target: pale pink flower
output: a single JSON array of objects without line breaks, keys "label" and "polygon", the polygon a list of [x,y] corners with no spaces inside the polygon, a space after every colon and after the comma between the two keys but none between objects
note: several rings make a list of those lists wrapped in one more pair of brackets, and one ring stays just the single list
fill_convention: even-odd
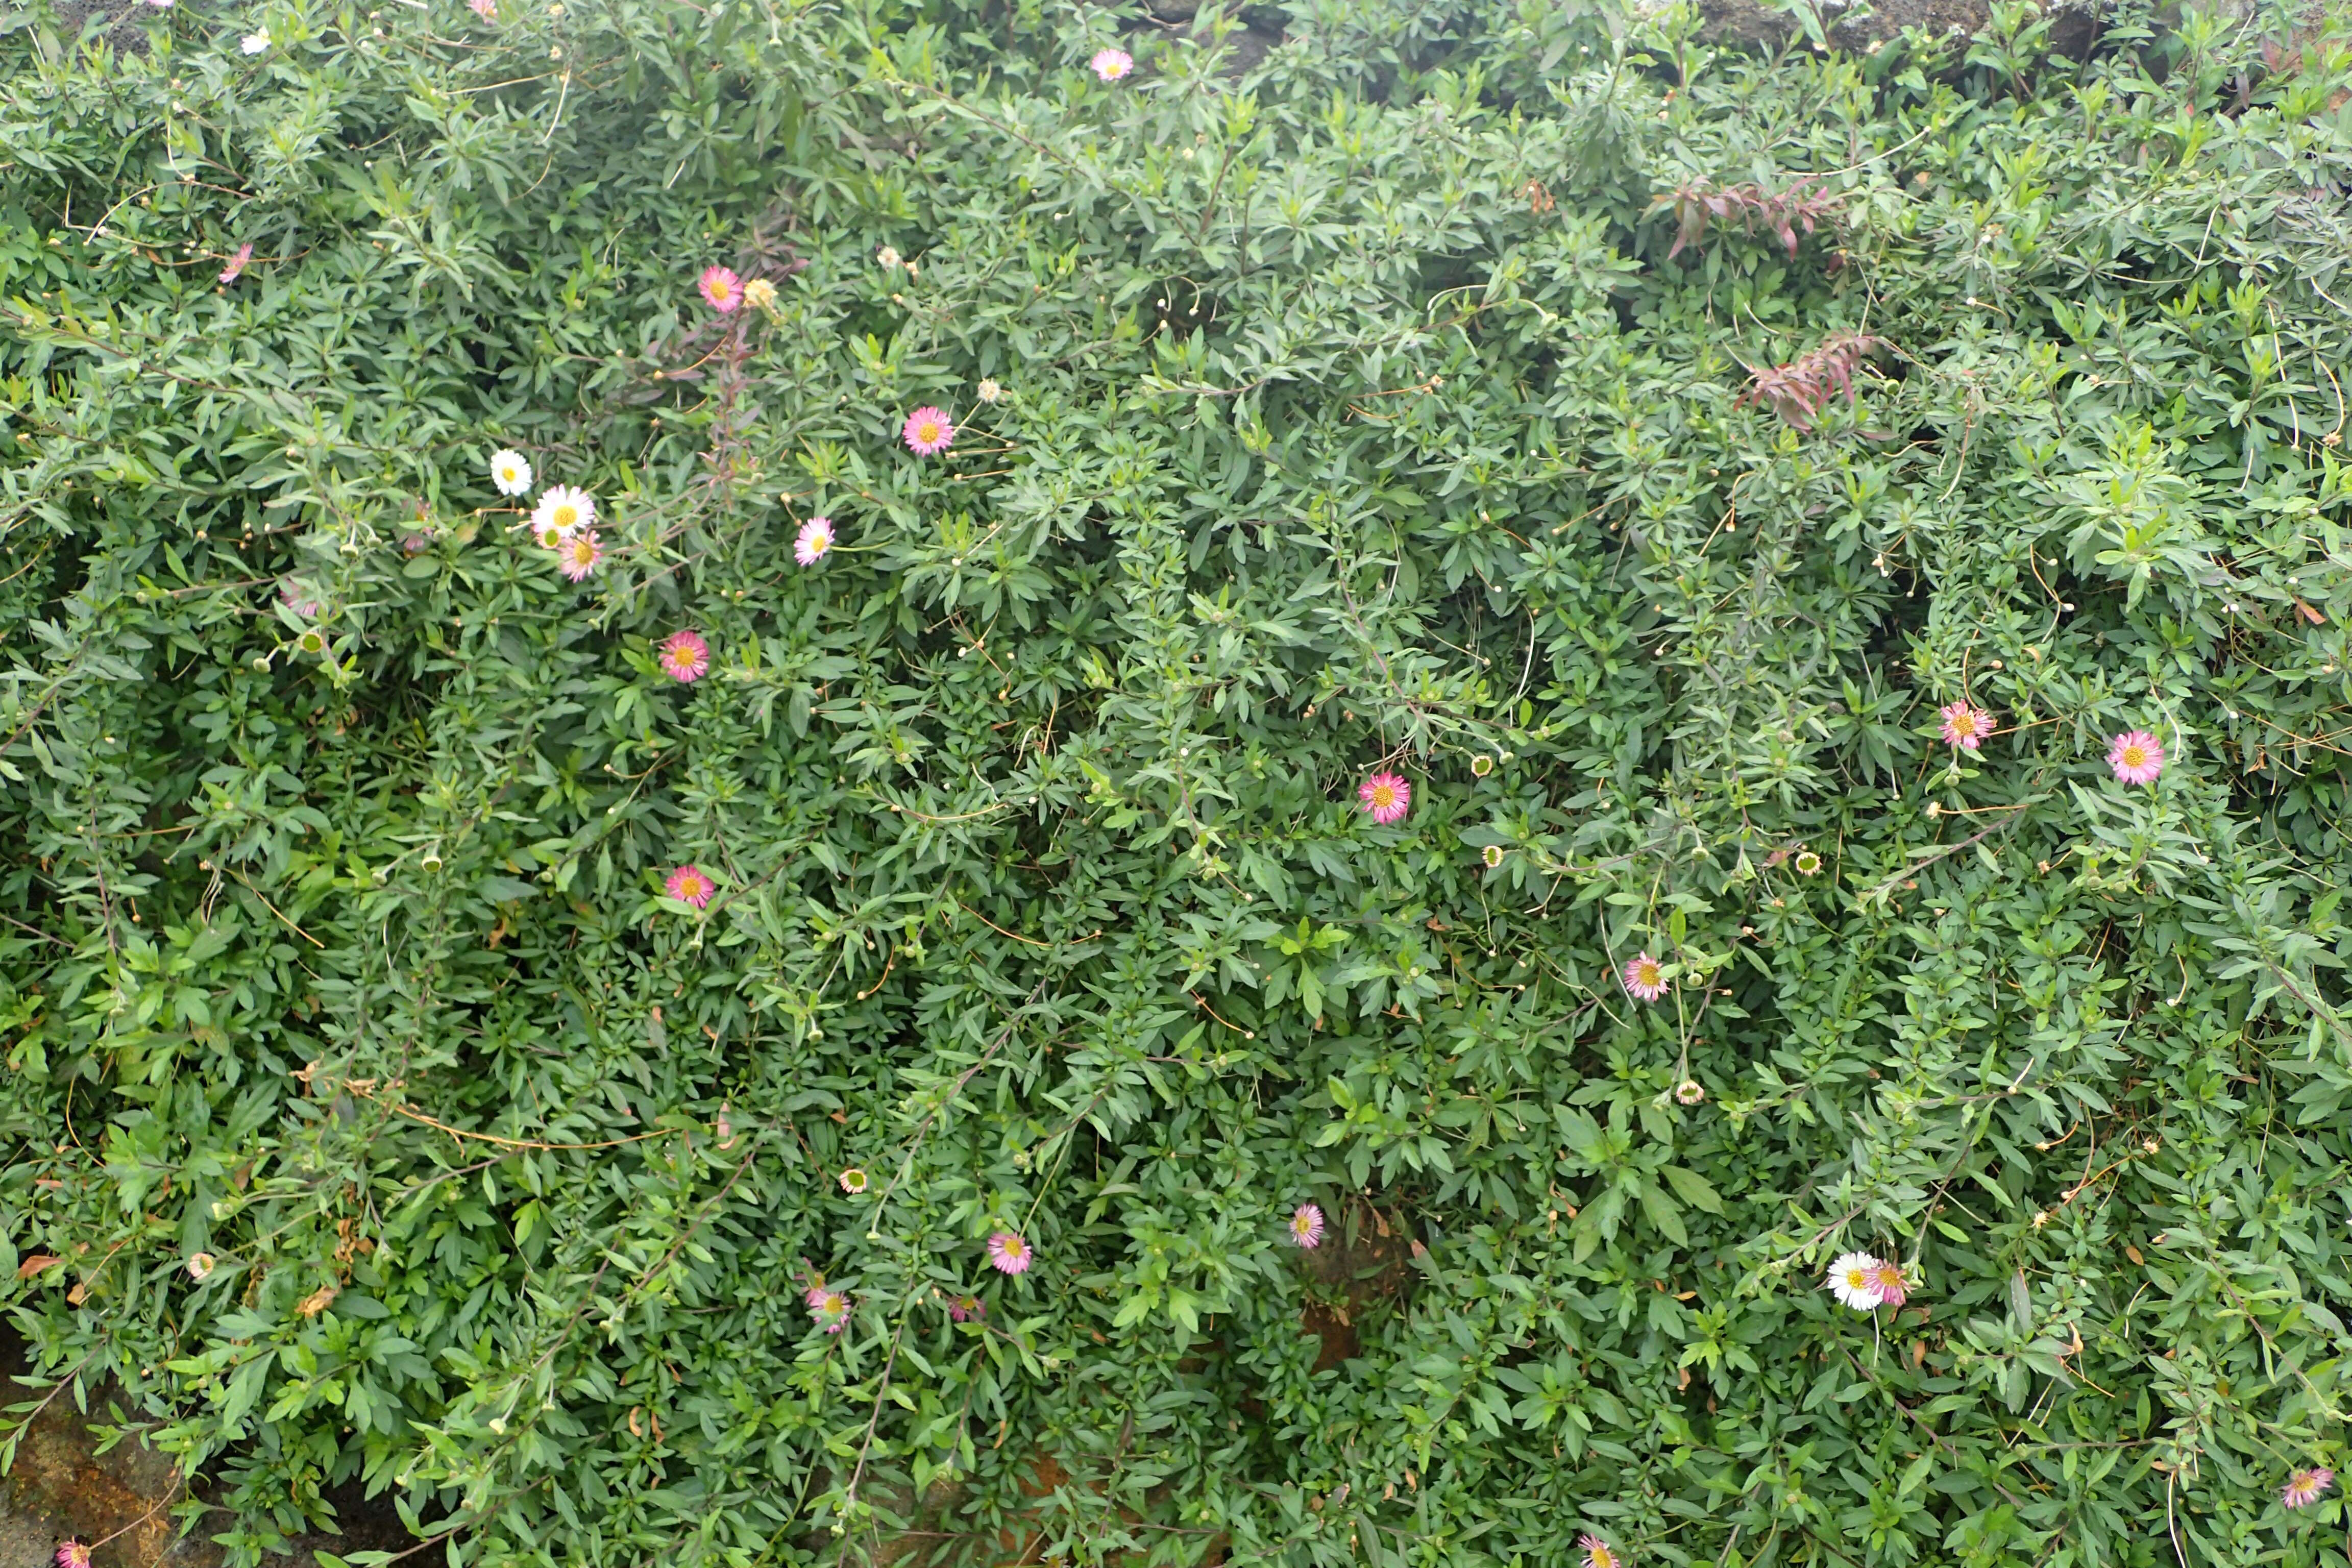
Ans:
[{"label": "pale pink flower", "polygon": [[279,598],[294,615],[304,619],[314,618],[320,615],[323,607],[315,589],[295,578],[288,577],[279,582]]},{"label": "pale pink flower", "polygon": [[1695,1079],[1686,1079],[1678,1083],[1674,1092],[1676,1102],[1686,1107],[1697,1106],[1706,1100],[1706,1091],[1703,1086]]},{"label": "pale pink flower", "polygon": [[1320,1207],[1311,1202],[1298,1205],[1287,1224],[1287,1233],[1292,1243],[1304,1249],[1314,1249],[1319,1246],[1325,1232],[1325,1218]]},{"label": "pale pink flower", "polygon": [[1385,826],[1400,821],[1406,816],[1411,801],[1411,785],[1402,777],[1387,772],[1370,776],[1360,785],[1359,797],[1362,806],[1376,823]]},{"label": "pale pink flower", "polygon": [[975,1295],[967,1295],[949,1299],[948,1309],[951,1320],[956,1322],[984,1320],[986,1316],[986,1305]]},{"label": "pale pink flower", "polygon": [[1904,1271],[1899,1265],[1892,1262],[1880,1262],[1873,1273],[1874,1287],[1883,1305],[1900,1306],[1906,1302],[1907,1291],[1907,1284]]},{"label": "pale pink flower", "polygon": [[1625,1559],[1601,1539],[1589,1533],[1580,1535],[1578,1544],[1583,1552],[1584,1568],[1624,1568]]},{"label": "pale pink flower", "polygon": [[56,1549],[53,1561],[56,1568],[89,1568],[91,1547],[77,1540],[68,1540],[59,1544]]},{"label": "pale pink flower", "polygon": [[869,1183],[868,1173],[862,1167],[852,1166],[844,1169],[839,1174],[837,1180],[843,1191],[853,1195],[861,1194],[867,1189]]},{"label": "pale pink flower", "polygon": [[710,662],[708,644],[700,635],[691,630],[680,630],[666,639],[660,648],[656,660],[665,673],[678,683],[693,683],[708,671]]},{"label": "pale pink flower", "polygon": [[1637,999],[1647,1002],[1655,1002],[1666,994],[1667,984],[1660,961],[1645,952],[1640,952],[1624,965],[1621,977],[1624,989]]},{"label": "pale pink flower", "polygon": [[725,314],[733,312],[742,302],[741,286],[737,274],[724,266],[714,265],[705,269],[699,278],[699,291],[707,302],[719,313]]},{"label": "pale pink flower", "polygon": [[829,518],[821,516],[808,520],[797,532],[794,548],[794,559],[803,566],[813,565],[834,547],[835,540],[834,527]]},{"label": "pale pink flower", "polygon": [[216,1266],[215,1257],[208,1252],[199,1251],[189,1256],[184,1265],[192,1279],[200,1283],[208,1278]]},{"label": "pale pink flower", "polygon": [[1015,1233],[1001,1231],[991,1235],[985,1244],[991,1265],[1006,1275],[1019,1275],[1028,1270],[1034,1259],[1034,1249]]},{"label": "pale pink flower", "polygon": [[804,1294],[804,1300],[818,1326],[826,1333],[838,1334],[847,1323],[850,1311],[850,1300],[845,1293],[818,1285],[809,1288]]},{"label": "pale pink flower", "polygon": [[591,529],[563,540],[559,547],[559,569],[566,578],[575,583],[583,581],[593,573],[604,553],[596,533]]},{"label": "pale pink flower", "polygon": [[2144,731],[2133,731],[2114,737],[2106,758],[2116,778],[2124,784],[2137,785],[2153,783],[2162,772],[2166,758],[2160,743],[2153,734]]},{"label": "pale pink flower", "polygon": [[1873,1255],[1853,1252],[1839,1257],[1832,1265],[1825,1285],[1841,1303],[1860,1311],[1873,1311],[1884,1300],[1880,1287],[1880,1270],[1884,1266]]},{"label": "pale pink flower", "polygon": [[913,411],[905,421],[901,436],[908,448],[919,456],[931,456],[947,449],[953,439],[955,429],[948,415],[937,406],[926,405]]},{"label": "pale pink flower", "polygon": [[2335,1479],[2335,1471],[2325,1467],[2294,1471],[2281,1489],[2280,1496],[2283,1505],[2289,1509],[2297,1509],[2310,1505],[2330,1489]]},{"label": "pale pink flower", "polygon": [[1118,81],[1129,74],[1134,66],[1132,57],[1125,51],[1115,47],[1106,47],[1094,54],[1088,65],[1099,79],[1107,83]]},{"label": "pale pink flower", "polygon": [[1973,752],[1979,749],[1983,739],[1992,731],[1990,715],[1963,700],[1943,706],[1940,710],[1942,738],[1954,748]]},{"label": "pale pink flower", "polygon": [[468,6],[478,16],[486,21],[496,21],[498,14],[496,0],[467,0]]},{"label": "pale pink flower", "polygon": [[689,863],[675,868],[665,881],[666,895],[698,910],[706,908],[716,891],[715,883],[694,864]]},{"label": "pale pink flower", "polygon": [[253,247],[249,242],[241,245],[219,276],[218,281],[223,284],[232,283],[238,278],[252,257]]}]

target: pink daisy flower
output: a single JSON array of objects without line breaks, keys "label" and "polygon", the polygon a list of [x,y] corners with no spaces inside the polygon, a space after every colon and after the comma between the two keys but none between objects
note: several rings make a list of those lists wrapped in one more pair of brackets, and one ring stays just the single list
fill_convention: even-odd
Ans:
[{"label": "pink daisy flower", "polygon": [[986,1305],[975,1295],[968,1295],[949,1299],[948,1309],[951,1320],[956,1322],[984,1320],[986,1316]]},{"label": "pink daisy flower", "polygon": [[903,439],[909,449],[920,456],[929,456],[946,450],[951,443],[955,431],[949,416],[937,406],[925,405],[913,411],[905,421],[902,431]]},{"label": "pink daisy flower", "polygon": [[797,563],[804,566],[813,565],[833,548],[835,542],[834,529],[829,517],[810,518],[799,530],[794,544],[794,556]]},{"label": "pink daisy flower", "polygon": [[1308,1203],[1298,1205],[1287,1224],[1287,1235],[1294,1245],[1304,1249],[1313,1249],[1318,1247],[1325,1232],[1325,1220],[1323,1213],[1316,1204]]},{"label": "pink daisy flower", "polygon": [[2315,1468],[2294,1471],[2280,1491],[2281,1501],[2287,1509],[2298,1509],[2315,1502],[2332,1488],[2336,1474],[2331,1468]]},{"label": "pink daisy flower", "polygon": [[698,285],[701,295],[713,310],[721,314],[732,313],[742,302],[742,289],[738,275],[726,267],[715,265],[705,269],[700,276]]},{"label": "pink daisy flower", "polygon": [[1405,779],[1392,773],[1383,773],[1370,776],[1360,785],[1359,797],[1362,806],[1376,823],[1385,826],[1400,821],[1406,816],[1411,802],[1411,786]]},{"label": "pink daisy flower", "polygon": [[1942,738],[1950,745],[1958,749],[1974,752],[1979,749],[1982,740],[1992,731],[1990,715],[1964,700],[1944,706],[1939,710]]},{"label": "pink daisy flower", "polygon": [[294,615],[304,619],[316,618],[321,612],[323,605],[316,592],[311,587],[297,579],[289,577],[279,580],[279,598]]},{"label": "pink daisy flower", "polygon": [[1580,1535],[1578,1543],[1584,1554],[1583,1561],[1585,1568],[1624,1568],[1625,1560],[1610,1545],[1596,1536],[1587,1533]]},{"label": "pink daisy flower", "polygon": [[2161,746],[2155,735],[2144,731],[2133,731],[2114,737],[2106,758],[2116,778],[2124,784],[2137,785],[2153,783],[2162,772],[2166,759]]},{"label": "pink daisy flower", "polygon": [[1034,1249],[1016,1234],[1000,1231],[991,1235],[987,1240],[986,1248],[991,1264],[1001,1272],[1009,1275],[1019,1275],[1028,1270],[1034,1259]]},{"label": "pink daisy flower", "polygon": [[1621,978],[1625,990],[1635,998],[1647,1002],[1658,1001],[1666,992],[1667,984],[1660,961],[1643,951],[1624,964]]},{"label": "pink daisy flower", "polygon": [[575,583],[583,581],[593,573],[604,553],[596,533],[590,530],[562,541],[558,547],[559,569],[566,578]]},{"label": "pink daisy flower", "polygon": [[54,1554],[55,1568],[89,1568],[91,1547],[77,1540],[68,1540],[58,1546]]},{"label": "pink daisy flower", "polygon": [[1107,83],[1119,80],[1129,73],[1134,66],[1132,57],[1125,51],[1115,47],[1106,47],[1094,54],[1088,65],[1099,79]]},{"label": "pink daisy flower", "polygon": [[467,0],[469,8],[478,16],[485,21],[495,21],[498,16],[496,0]]},{"label": "pink daisy flower", "polygon": [[665,881],[666,895],[698,910],[706,908],[716,890],[714,882],[694,864],[689,863],[675,868]]},{"label": "pink daisy flower", "polygon": [[829,1334],[838,1334],[846,1324],[850,1310],[850,1300],[845,1293],[820,1285],[810,1287],[804,1294],[804,1300],[817,1325]]},{"label": "pink daisy flower", "polygon": [[223,284],[233,283],[238,278],[252,257],[253,247],[250,243],[244,243],[240,247],[219,276],[218,281]]},{"label": "pink daisy flower", "polygon": [[1906,1300],[1907,1285],[1902,1267],[1893,1262],[1880,1262],[1872,1273],[1874,1286],[1882,1304],[1891,1306],[1902,1306]]},{"label": "pink daisy flower", "polygon": [[691,630],[680,630],[663,641],[656,659],[665,673],[678,683],[692,683],[707,673],[710,662],[708,644],[700,635]]}]

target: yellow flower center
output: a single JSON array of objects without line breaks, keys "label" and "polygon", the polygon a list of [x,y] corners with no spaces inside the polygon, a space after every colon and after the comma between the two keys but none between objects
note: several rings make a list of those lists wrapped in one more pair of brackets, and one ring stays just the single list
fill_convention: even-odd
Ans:
[{"label": "yellow flower center", "polygon": [[919,439],[926,443],[934,441],[939,438],[940,428],[936,421],[927,421],[919,426]]},{"label": "yellow flower center", "polygon": [[1662,982],[1662,971],[1655,963],[1645,963],[1636,966],[1636,976],[1638,983],[1646,985],[1655,985]]},{"label": "yellow flower center", "polygon": [[2122,754],[2124,763],[2126,767],[2137,768],[2145,764],[2146,753],[2143,748],[2136,744],[2130,744],[2124,747]]},{"label": "yellow flower center", "polygon": [[1977,728],[1977,721],[1973,713],[1964,710],[1955,716],[1954,721],[1955,732],[1964,737],[1975,735]]},{"label": "yellow flower center", "polygon": [[1372,795],[1373,803],[1377,807],[1385,808],[1394,805],[1395,796],[1393,789],[1386,784],[1377,784],[1373,787]]},{"label": "yellow flower center", "polygon": [[1848,1269],[1846,1280],[1849,1289],[1860,1290],[1867,1289],[1871,1283],[1870,1271],[1858,1268]]},{"label": "yellow flower center", "polygon": [[830,536],[821,531],[811,537],[810,547],[812,553],[820,555],[829,550],[831,542]]},{"label": "yellow flower center", "polygon": [[553,524],[557,529],[568,531],[576,525],[578,518],[578,508],[568,503],[558,506],[551,514]]}]

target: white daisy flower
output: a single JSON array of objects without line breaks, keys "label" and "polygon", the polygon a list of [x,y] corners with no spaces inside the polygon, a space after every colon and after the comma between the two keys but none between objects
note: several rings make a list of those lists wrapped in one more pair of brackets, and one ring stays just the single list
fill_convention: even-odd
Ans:
[{"label": "white daisy flower", "polygon": [[530,465],[521,455],[510,449],[500,449],[492,455],[489,465],[494,484],[500,494],[510,496],[524,494],[530,487],[533,476]]},{"label": "white daisy flower", "polygon": [[578,488],[555,485],[544,490],[531,518],[533,532],[543,541],[552,535],[558,542],[570,540],[590,529],[597,519],[593,498]]},{"label": "white daisy flower", "polygon": [[1825,1284],[1841,1303],[1860,1311],[1871,1311],[1882,1304],[1884,1299],[1879,1289],[1878,1272],[1882,1266],[1874,1257],[1865,1253],[1853,1252],[1839,1257],[1832,1266]]},{"label": "white daisy flower", "polygon": [[271,41],[268,32],[265,29],[243,37],[240,45],[241,52],[247,57],[256,56],[268,49]]}]

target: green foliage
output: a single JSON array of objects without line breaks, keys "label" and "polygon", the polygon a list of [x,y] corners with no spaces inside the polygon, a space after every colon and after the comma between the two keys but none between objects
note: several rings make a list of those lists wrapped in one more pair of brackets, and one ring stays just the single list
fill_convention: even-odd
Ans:
[{"label": "green foliage", "polygon": [[[2345,1013],[2352,550],[2344,450],[2352,70],[2328,34],[2265,18],[2116,16],[2088,64],[2049,51],[2049,19],[2004,5],[1985,35],[1769,59],[1706,46],[1690,12],[1312,0],[1244,78],[1181,29],[1027,0],[499,3],[183,5],[79,29],[37,8],[5,23],[0,177],[0,779],[5,1288],[44,1387],[68,1376],[204,1479],[187,1521],[251,1563],[355,1484],[469,1564],[838,1563],[896,1554],[1177,1563],[1562,1564],[1590,1531],[1640,1563],[2344,1563],[2340,1504],[2281,1508],[2290,1469],[2343,1462],[2352,1021]],[[497,447],[597,496],[604,561],[572,584],[487,479]],[[1910,1302],[1862,1316],[1820,1288],[1844,1249],[1904,1263]],[[712,313],[694,280],[712,263],[775,285],[773,304]],[[2108,737],[2141,728],[2168,752],[2153,786],[2110,775]],[[1999,725],[1979,752],[1945,746],[1936,710],[1967,699]],[[1384,768],[1412,784],[1403,822],[1373,824],[1354,791]],[[950,452],[914,457],[898,424],[922,404],[956,416]],[[709,639],[710,674],[674,683],[654,649],[683,627]],[[1665,997],[1635,1002],[1616,972],[1640,952],[1664,962]],[[707,910],[663,895],[684,862],[719,883]],[[1025,1275],[988,1269],[995,1230],[1035,1244]],[[821,1280],[853,1309],[828,1336],[801,1297]],[[820,514],[841,548],[803,568],[793,535]],[[1303,1202],[1330,1216],[1321,1251],[1286,1245]],[[1138,68],[1105,84],[1084,63],[1118,43]]]}]

